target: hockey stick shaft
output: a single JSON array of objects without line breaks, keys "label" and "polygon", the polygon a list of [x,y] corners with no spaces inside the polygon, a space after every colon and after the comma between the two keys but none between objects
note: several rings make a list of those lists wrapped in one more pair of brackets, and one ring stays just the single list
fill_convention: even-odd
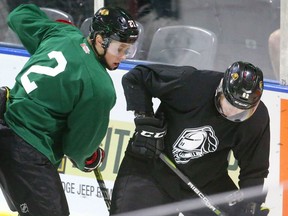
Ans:
[{"label": "hockey stick shaft", "polygon": [[105,203],[107,207],[108,211],[110,211],[111,203],[111,199],[109,194],[108,189],[106,186],[101,173],[99,169],[100,168],[98,168],[94,170],[94,173],[99,186],[104,199]]},{"label": "hockey stick shaft", "polygon": [[159,157],[167,166],[191,188],[201,199],[207,207],[217,215],[220,216],[226,216],[226,214],[225,214],[219,210],[216,206],[214,206],[206,196],[190,181],[188,177],[181,172],[175,165],[165,154],[161,153]]}]

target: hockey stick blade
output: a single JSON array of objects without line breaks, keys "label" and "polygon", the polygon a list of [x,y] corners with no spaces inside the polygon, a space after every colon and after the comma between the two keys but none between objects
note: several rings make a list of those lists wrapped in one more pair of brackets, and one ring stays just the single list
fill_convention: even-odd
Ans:
[{"label": "hockey stick blade", "polygon": [[111,203],[111,199],[109,194],[108,189],[106,186],[101,173],[99,169],[98,168],[94,170],[94,173],[99,186],[104,199],[106,205],[109,212],[110,212]]},{"label": "hockey stick blade", "polygon": [[226,214],[221,211],[215,206],[211,203],[209,199],[189,180],[187,176],[182,173],[175,165],[165,154],[161,153],[160,156],[159,156],[162,161],[179,177],[197,194],[208,208],[216,214],[214,215],[223,216],[227,216]]}]

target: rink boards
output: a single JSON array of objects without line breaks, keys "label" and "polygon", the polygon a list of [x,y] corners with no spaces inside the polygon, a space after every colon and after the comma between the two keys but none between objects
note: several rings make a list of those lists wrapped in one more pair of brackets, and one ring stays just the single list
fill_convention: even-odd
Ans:
[{"label": "rink boards", "polygon": [[[268,108],[270,116],[271,126],[271,144],[270,167],[270,173],[265,183],[268,190],[268,193],[266,205],[271,209],[270,216],[288,215],[288,197],[287,192],[283,191],[282,182],[288,181],[288,92],[288,88],[279,85],[275,82],[265,81],[265,91],[262,99]],[[126,105],[121,83],[122,75],[139,63],[135,61],[131,62],[128,61],[121,64],[119,69],[116,71],[109,72],[113,80],[117,95],[117,102],[111,113],[111,119],[107,133],[102,145],[106,152],[106,159],[101,168],[105,182],[111,194],[116,175],[128,141],[134,130],[133,117],[132,113],[126,111]],[[59,172],[61,176],[62,182],[69,204],[71,216],[96,216],[94,215],[108,216],[108,212],[96,180],[93,173],[83,173],[72,167],[70,161],[64,158],[59,168]],[[4,48],[0,47],[0,63],[1,67],[0,74],[0,86],[13,86],[15,77],[29,57],[26,51],[10,48]],[[236,183],[237,181],[236,176],[238,172],[237,163],[231,154],[229,161],[229,172]],[[0,215],[17,215],[10,212],[4,198],[0,192]]]}]

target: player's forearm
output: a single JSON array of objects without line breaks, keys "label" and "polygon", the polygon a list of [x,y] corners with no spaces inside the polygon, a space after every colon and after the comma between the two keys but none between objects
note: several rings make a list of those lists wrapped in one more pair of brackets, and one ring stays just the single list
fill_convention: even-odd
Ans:
[{"label": "player's forearm", "polygon": [[153,112],[152,105],[152,96],[148,91],[145,85],[144,85],[142,77],[139,71],[133,70],[124,75],[122,79],[122,84],[126,100],[127,106],[127,110],[133,110],[143,112]]}]

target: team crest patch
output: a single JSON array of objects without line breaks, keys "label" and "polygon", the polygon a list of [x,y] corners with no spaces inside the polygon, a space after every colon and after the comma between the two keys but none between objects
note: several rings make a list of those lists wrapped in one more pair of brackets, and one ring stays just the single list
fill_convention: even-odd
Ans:
[{"label": "team crest patch", "polygon": [[90,50],[88,46],[84,43],[80,44],[80,45],[85,53],[88,54],[90,54]]},{"label": "team crest patch", "polygon": [[173,150],[172,152],[176,163],[180,164],[184,164],[188,163],[191,159],[195,159],[203,156],[208,153],[216,151],[217,148],[219,144],[218,138],[217,138],[213,129],[211,126],[202,126],[204,127],[184,129],[181,134],[173,145]]},{"label": "team crest patch", "polygon": [[105,16],[109,15],[109,10],[107,9],[102,9],[98,12],[102,15]]}]

